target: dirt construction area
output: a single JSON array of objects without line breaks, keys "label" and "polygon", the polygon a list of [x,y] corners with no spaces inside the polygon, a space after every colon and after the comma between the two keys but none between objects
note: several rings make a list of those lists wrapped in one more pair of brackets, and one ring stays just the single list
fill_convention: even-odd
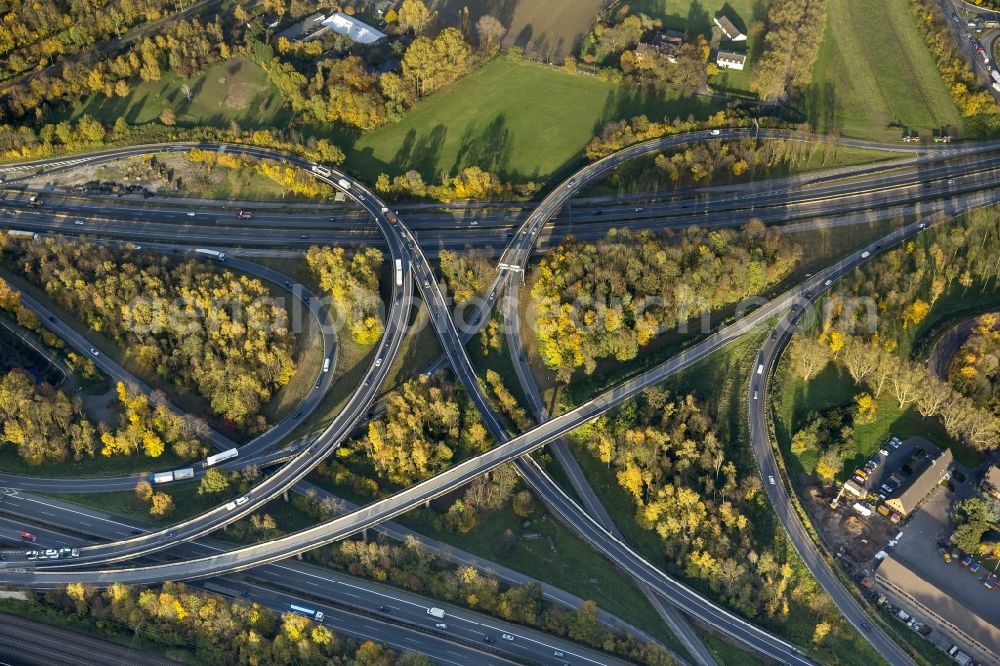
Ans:
[{"label": "dirt construction area", "polygon": [[829,508],[833,497],[824,495],[818,486],[809,486],[804,489],[805,505],[813,523],[821,533],[823,539],[829,549],[849,564],[864,566],[872,560],[877,552],[884,549],[889,541],[898,534],[899,528],[880,516],[862,517],[850,507],[850,503],[842,504],[836,510]]}]

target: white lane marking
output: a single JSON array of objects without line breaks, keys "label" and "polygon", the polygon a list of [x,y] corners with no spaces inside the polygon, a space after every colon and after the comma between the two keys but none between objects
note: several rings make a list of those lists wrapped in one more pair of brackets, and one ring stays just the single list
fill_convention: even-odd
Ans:
[{"label": "white lane marking", "polygon": [[21,500],[35,503],[65,512],[100,520],[104,522],[110,523],[131,529],[136,529],[133,525],[123,523],[91,513],[79,511],[61,506],[50,504],[34,498],[26,496],[22,496],[18,498]]}]

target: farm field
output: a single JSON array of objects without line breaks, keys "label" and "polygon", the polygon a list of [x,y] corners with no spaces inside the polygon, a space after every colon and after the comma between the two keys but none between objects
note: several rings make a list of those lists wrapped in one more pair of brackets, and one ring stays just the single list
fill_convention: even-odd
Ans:
[{"label": "farm field", "polygon": [[528,53],[557,63],[568,54],[576,52],[579,40],[589,31],[606,0],[518,0],[433,0],[427,3],[433,11],[437,11],[442,25],[459,25],[459,13],[468,6],[473,26],[482,15],[492,15],[508,28],[504,41],[505,46],[521,46]]},{"label": "farm field", "polygon": [[936,66],[916,26],[907,3],[868,2],[864,0],[829,0],[827,30],[814,68],[813,79],[805,98],[805,111],[813,128],[822,132],[837,132],[844,135],[885,140],[900,139],[904,127],[926,134],[947,124],[962,130],[962,120],[937,72]]}]

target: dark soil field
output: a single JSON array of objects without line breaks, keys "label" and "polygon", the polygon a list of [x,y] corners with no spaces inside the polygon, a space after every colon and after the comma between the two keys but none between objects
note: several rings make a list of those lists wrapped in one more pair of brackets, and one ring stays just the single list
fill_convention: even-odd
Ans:
[{"label": "dark soil field", "polygon": [[472,25],[484,14],[492,15],[509,29],[503,43],[506,47],[521,46],[529,53],[553,62],[561,61],[565,55],[575,52],[580,40],[589,30],[607,0],[432,0],[429,5],[444,25],[458,25],[460,12],[465,5],[469,8]]}]

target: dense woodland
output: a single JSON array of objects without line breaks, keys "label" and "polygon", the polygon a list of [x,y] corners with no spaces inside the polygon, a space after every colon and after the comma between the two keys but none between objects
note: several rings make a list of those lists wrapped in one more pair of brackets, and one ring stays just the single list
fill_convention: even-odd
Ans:
[{"label": "dense woodland", "polygon": [[149,399],[135,387],[119,382],[116,389],[122,411],[118,429],[113,432],[102,426],[101,441],[102,445],[101,454],[105,456],[134,454],[141,450],[147,456],[152,458],[159,457],[168,446],[179,457],[190,460],[206,455],[209,448],[199,439],[208,436],[208,426],[203,420],[190,414],[180,415],[172,411],[163,392],[155,391]]},{"label": "dense woodland", "polygon": [[329,294],[340,326],[345,326],[356,343],[363,345],[372,345],[380,339],[385,329],[381,312],[383,303],[379,294],[379,273],[383,260],[383,253],[375,248],[360,247],[349,259],[343,248],[311,246],[306,254],[306,262],[322,289]]},{"label": "dense woodland", "polygon": [[44,289],[47,295],[89,327],[115,341],[130,359],[147,372],[206,399],[212,412],[251,432],[267,427],[258,413],[275,391],[287,383],[295,368],[287,311],[273,300],[261,281],[225,270],[217,271],[203,262],[187,261],[179,264],[162,257],[128,251],[120,252],[90,244],[74,243],[27,242],[6,236],[0,237],[3,263]]},{"label": "dense woodland", "polygon": [[[766,176],[788,171],[804,164],[826,149],[816,142],[781,140],[756,141],[751,138],[727,142],[716,141],[695,143],[673,152],[658,154],[654,160],[655,166],[668,176],[671,183],[682,186],[716,184],[741,179]],[[627,184],[629,178],[634,178],[631,169],[625,168],[612,175],[608,182]]]},{"label": "dense woodland", "polygon": [[837,610],[811,577],[799,575],[787,558],[795,555],[779,543],[761,544],[754,523],[765,519],[758,512],[766,502],[756,469],[748,473],[739,469],[702,404],[693,395],[673,396],[660,388],[653,388],[608,414],[575,430],[571,438],[614,472],[618,483],[635,503],[636,519],[641,528],[657,533],[665,555],[675,569],[706,586],[747,617],[785,622],[793,604],[806,608],[816,623],[844,637],[851,630],[840,622]]},{"label": "dense woodland", "polygon": [[948,379],[961,393],[973,399],[977,404],[988,409],[995,415],[1000,416],[1000,316],[993,314],[986,314],[978,318],[969,338],[960,348],[953,359]]},{"label": "dense woodland", "polygon": [[[401,545],[390,542],[366,542],[346,540],[312,551],[306,556],[324,565],[378,581],[383,581],[407,589],[498,616],[506,620],[533,627],[650,666],[664,666],[675,663],[661,648],[638,641],[632,637],[614,633],[599,621],[596,603],[587,600],[575,613],[545,601],[537,584],[508,586],[472,567],[456,567],[437,558],[427,551],[417,539],[410,537]],[[516,544],[516,538],[511,535],[510,544]]]},{"label": "dense woodland", "polygon": [[822,43],[827,21],[826,0],[771,0],[768,5],[764,44],[761,55],[753,64],[751,70],[750,88],[763,99],[776,98],[784,99],[790,91],[804,89],[811,81],[813,65]]},{"label": "dense woodland", "polygon": [[385,415],[370,421],[367,436],[349,443],[337,451],[338,456],[344,458],[359,456],[370,462],[379,476],[396,485],[407,485],[435,474],[450,466],[454,457],[483,452],[492,442],[475,409],[464,394],[452,384],[439,378],[429,378],[421,374],[417,379],[405,383],[388,397]]},{"label": "dense woodland", "polygon": [[474,298],[484,294],[495,272],[494,264],[484,250],[470,250],[463,252],[456,252],[442,249],[439,253],[439,261],[443,280],[451,297],[457,305],[462,305]]},{"label": "dense woodland", "polygon": [[119,37],[131,27],[149,21],[154,21],[183,7],[185,3],[161,0],[92,0],[88,2],[77,0],[48,0],[29,2],[13,0],[4,7],[5,14],[0,24],[0,80],[40,65],[48,65],[58,61],[63,55],[71,55],[106,39]]},{"label": "dense woodland", "polygon": [[[1000,208],[990,207],[973,210],[942,225],[925,231],[902,247],[887,250],[875,261],[867,262],[846,276],[836,293],[843,298],[871,299],[878,312],[874,319],[875,329],[885,343],[897,341],[899,347],[907,351],[922,329],[926,327],[924,320],[933,312],[940,299],[950,302],[994,291],[1000,278]],[[855,307],[836,308],[831,311],[831,326],[840,331],[867,331],[869,324],[869,309],[863,300]]]},{"label": "dense woodland", "polygon": [[216,665],[244,664],[256,666],[316,665],[423,666],[431,663],[426,657],[412,653],[399,655],[382,644],[369,641],[361,643],[339,636],[326,627],[303,616],[291,613],[279,614],[258,604],[231,600],[177,583],[167,582],[160,588],[135,588],[116,583],[102,591],[80,584],[36,594],[36,604],[82,620],[109,634],[140,637],[164,647],[193,650],[195,663]]},{"label": "dense woodland", "polygon": [[97,432],[83,412],[80,398],[76,396],[71,397],[47,384],[36,386],[34,379],[29,373],[14,369],[0,378],[0,420],[2,424],[2,442],[16,446],[19,456],[27,462],[36,465],[46,462],[64,462],[71,454],[79,460],[86,455],[93,456]]},{"label": "dense woodland", "polygon": [[591,374],[601,359],[630,360],[660,332],[675,328],[699,316],[760,293],[789,274],[801,255],[801,249],[773,228],[769,229],[758,221],[751,221],[739,232],[728,230],[706,231],[695,228],[685,229],[674,238],[669,234],[660,236],[648,231],[636,233],[611,231],[605,239],[596,243],[580,243],[569,237],[544,256],[531,281],[536,333],[541,357],[546,366],[556,371],[558,380],[567,382],[578,367]]}]

